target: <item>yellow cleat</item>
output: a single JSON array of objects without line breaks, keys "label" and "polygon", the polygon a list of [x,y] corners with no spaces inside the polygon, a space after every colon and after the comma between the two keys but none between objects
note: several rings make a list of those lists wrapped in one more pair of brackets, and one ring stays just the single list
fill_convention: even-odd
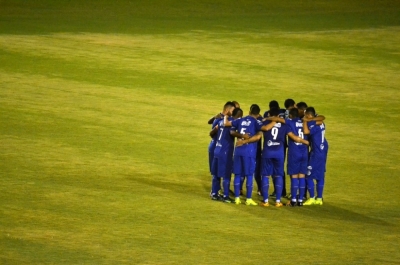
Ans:
[{"label": "yellow cleat", "polygon": [[281,207],[284,205],[280,202],[276,202],[275,207]]},{"label": "yellow cleat", "polygon": [[310,198],[302,204],[305,206],[312,205],[314,205],[316,204],[315,198]]},{"label": "yellow cleat", "polygon": [[254,206],[259,205],[251,199],[246,199],[245,204],[248,206]]},{"label": "yellow cleat", "polygon": [[266,202],[262,202],[258,205],[265,207],[268,207],[269,206],[269,202],[268,201]]},{"label": "yellow cleat", "polygon": [[315,200],[315,204],[318,205],[323,205],[323,203],[322,198],[318,198]]},{"label": "yellow cleat", "polygon": [[241,204],[241,201],[239,197],[236,197],[234,203],[238,205]]}]

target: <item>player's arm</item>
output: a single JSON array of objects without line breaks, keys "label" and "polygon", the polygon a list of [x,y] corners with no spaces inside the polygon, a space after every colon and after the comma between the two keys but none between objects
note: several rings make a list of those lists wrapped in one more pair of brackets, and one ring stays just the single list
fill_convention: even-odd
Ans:
[{"label": "player's arm", "polygon": [[232,125],[232,121],[229,121],[228,119],[228,115],[225,115],[224,118],[224,127],[231,127]]},{"label": "player's arm", "polygon": [[220,118],[222,118],[222,114],[220,113],[216,115],[209,119],[208,124],[212,124],[213,123],[215,119]]},{"label": "player's arm", "polygon": [[273,121],[267,124],[262,126],[261,129],[263,131],[267,131],[271,130],[275,125],[277,123]]},{"label": "player's arm", "polygon": [[262,136],[262,132],[260,131],[258,132],[253,136],[248,139],[240,140],[240,139],[236,142],[236,146],[241,146],[245,144],[256,142],[260,140]]},{"label": "player's arm", "polygon": [[280,117],[266,117],[268,118],[264,118],[263,121],[269,120],[270,121],[282,123],[286,124],[285,123],[285,119]]},{"label": "player's arm", "polygon": [[210,132],[209,134],[211,138],[216,134],[218,133],[218,125],[216,125]]},{"label": "player's arm", "polygon": [[307,135],[310,134],[310,129],[309,131],[308,123],[307,119],[303,119],[303,133]]},{"label": "player's arm", "polygon": [[241,139],[248,139],[250,138],[249,134],[242,134],[236,131],[232,130],[230,132],[231,136]]},{"label": "player's arm", "polygon": [[308,141],[301,138],[302,137],[296,136],[293,132],[289,132],[287,135],[294,141],[298,143],[303,143],[301,144],[309,145],[309,142]]},{"label": "player's arm", "polygon": [[323,124],[324,119],[325,121],[325,116],[321,115],[319,115],[315,117],[311,120],[316,121],[316,124],[319,125]]}]

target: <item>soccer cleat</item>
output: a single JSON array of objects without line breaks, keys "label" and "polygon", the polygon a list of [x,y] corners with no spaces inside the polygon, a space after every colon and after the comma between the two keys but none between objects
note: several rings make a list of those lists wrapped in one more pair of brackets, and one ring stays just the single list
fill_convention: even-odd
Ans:
[{"label": "soccer cleat", "polygon": [[223,201],[223,197],[218,194],[213,194],[211,197],[212,200],[217,201]]},{"label": "soccer cleat", "polygon": [[269,202],[268,201],[266,202],[262,202],[258,205],[265,207],[268,207],[269,206]]},{"label": "soccer cleat", "polygon": [[234,201],[235,204],[237,205],[241,204],[241,201],[239,197],[236,197]]},{"label": "soccer cleat", "polygon": [[310,198],[302,204],[305,206],[314,205],[315,205],[315,198]]},{"label": "soccer cleat", "polygon": [[323,205],[323,200],[321,198],[317,198],[315,201],[315,205]]},{"label": "soccer cleat", "polygon": [[223,202],[228,203],[233,203],[236,201],[232,199],[228,196],[224,196],[223,198]]},{"label": "soccer cleat", "polygon": [[245,204],[248,206],[254,206],[258,204],[251,199],[246,199]]},{"label": "soccer cleat", "polygon": [[280,202],[276,202],[275,207],[281,207],[284,205]]},{"label": "soccer cleat", "polygon": [[262,195],[261,191],[257,191],[257,193],[259,196],[263,196]]},{"label": "soccer cleat", "polygon": [[293,207],[297,206],[297,202],[295,201],[290,201],[288,202],[287,202],[286,206]]},{"label": "soccer cleat", "polygon": [[297,201],[297,206],[301,207],[302,205],[303,207],[303,201],[299,202],[301,201]]}]

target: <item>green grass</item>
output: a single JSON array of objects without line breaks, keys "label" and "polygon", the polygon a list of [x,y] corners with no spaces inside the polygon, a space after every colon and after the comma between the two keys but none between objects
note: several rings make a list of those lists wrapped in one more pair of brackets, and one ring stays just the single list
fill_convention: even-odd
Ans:
[{"label": "green grass", "polygon": [[[398,201],[399,124],[400,42],[400,4],[394,1],[235,1],[116,1],[0,1],[0,264],[200,264],[223,263],[258,264],[268,263],[284,264],[399,264],[400,205]],[[238,100],[246,112],[252,103],[258,103],[264,112],[272,98],[282,103],[288,97],[305,101],[327,117],[327,138],[330,144],[324,206],[320,207],[286,208],[280,209],[229,205],[209,200],[210,179],[207,162],[208,118],[218,112],[227,100]]]}]

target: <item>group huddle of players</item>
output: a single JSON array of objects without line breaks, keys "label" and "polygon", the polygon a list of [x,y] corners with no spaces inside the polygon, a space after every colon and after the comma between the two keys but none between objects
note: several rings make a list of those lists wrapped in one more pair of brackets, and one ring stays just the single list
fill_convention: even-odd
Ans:
[{"label": "group huddle of players", "polygon": [[[253,185],[253,179],[255,179],[258,187],[258,194],[262,196],[261,206],[269,206],[269,178],[273,180],[274,191],[271,197],[276,196],[275,207],[282,207],[281,197],[286,195],[289,200],[286,206],[322,205],[328,146],[325,136],[324,116],[316,114],[315,109],[302,102],[295,103],[294,99],[287,99],[284,104],[286,109],[281,109],[278,102],[274,100],[269,103],[269,109],[262,117],[260,107],[256,104],[251,105],[248,116],[243,117],[243,112],[238,102],[230,101],[225,104],[222,112],[211,118],[208,123],[213,125],[210,134],[212,138],[209,147],[209,165],[212,176],[211,199],[228,203],[241,204],[242,188],[246,180],[246,205],[259,205],[252,199]],[[285,175],[284,165],[287,156],[287,173],[290,177],[291,183],[290,195],[286,193]],[[231,177],[234,173],[234,192],[230,190]],[[234,193],[234,199],[230,198],[230,193]],[[306,194],[308,190],[309,195],[308,200]]]}]

